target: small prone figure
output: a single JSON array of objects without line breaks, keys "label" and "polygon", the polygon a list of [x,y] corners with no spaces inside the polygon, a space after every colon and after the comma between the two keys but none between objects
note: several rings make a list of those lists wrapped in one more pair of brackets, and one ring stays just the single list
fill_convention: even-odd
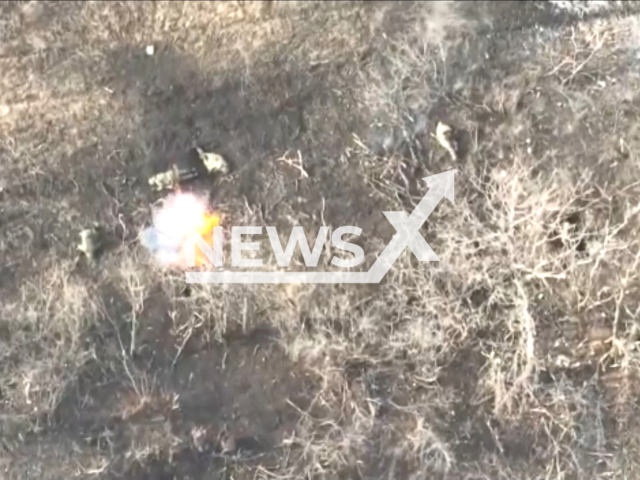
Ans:
[{"label": "small prone figure", "polygon": [[216,153],[210,152],[204,152],[201,148],[196,148],[200,159],[209,174],[216,174],[227,175],[229,172],[229,166],[225,159],[220,155]]},{"label": "small prone figure", "polygon": [[199,174],[196,169],[180,169],[174,164],[170,170],[156,174],[149,178],[148,182],[152,189],[159,191],[171,189],[175,189],[181,183],[197,178]]},{"label": "small prone figure", "polygon": [[97,223],[88,228],[83,230],[79,233],[80,241],[76,249],[85,256],[90,263],[95,263],[98,255],[103,245],[103,240],[102,229]]},{"label": "small prone figure", "polygon": [[453,162],[457,160],[457,143],[454,137],[454,132],[451,126],[441,122],[438,122],[436,129],[436,134],[435,136],[438,142],[449,154]]},{"label": "small prone figure", "polygon": [[192,167],[181,168],[174,163],[169,170],[156,174],[149,178],[148,182],[152,189],[158,191],[169,190],[177,188],[180,184],[194,179],[199,177],[201,173],[225,175],[229,173],[229,166],[225,159],[219,154],[211,152],[204,152],[201,148],[196,148],[200,164]]}]

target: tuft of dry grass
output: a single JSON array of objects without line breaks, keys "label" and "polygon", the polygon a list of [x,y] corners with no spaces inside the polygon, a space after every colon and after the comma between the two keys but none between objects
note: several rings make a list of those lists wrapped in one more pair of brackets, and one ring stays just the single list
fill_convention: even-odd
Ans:
[{"label": "tuft of dry grass", "polygon": [[1,378],[4,403],[11,406],[11,414],[37,422],[55,412],[63,397],[73,387],[77,377],[93,356],[92,347],[88,344],[86,335],[96,323],[99,317],[99,302],[95,290],[70,274],[74,267],[70,261],[58,260],[40,274],[34,281],[26,283],[20,288],[20,295],[17,301],[4,304],[2,308],[3,327],[2,372]]}]

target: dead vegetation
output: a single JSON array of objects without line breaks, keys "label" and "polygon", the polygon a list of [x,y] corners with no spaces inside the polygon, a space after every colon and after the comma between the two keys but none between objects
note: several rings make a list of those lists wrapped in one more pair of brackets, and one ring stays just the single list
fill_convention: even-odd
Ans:
[{"label": "dead vegetation", "polygon": [[[503,4],[390,4],[278,2],[198,3],[17,3],[3,4],[0,25],[0,127],[0,423],[3,478],[633,478],[638,476],[637,416],[640,174],[638,159],[638,16],[625,2],[577,21],[545,1],[527,4],[528,24]],[[456,168],[456,203],[441,202],[422,230],[441,262],[421,264],[406,250],[380,285],[185,285],[182,272],[158,267],[136,242],[136,233],[149,222],[150,205],[159,197],[145,187],[149,171],[197,147],[221,153],[233,167],[229,176],[195,188],[208,191],[227,225],[277,225],[282,232],[299,223],[308,230],[354,224],[363,228],[361,240],[369,266],[394,233],[381,211],[412,210],[427,190],[422,177]],[[105,247],[93,265],[76,255],[78,233],[95,221],[106,227]],[[438,121],[451,126],[452,155],[436,138]],[[542,22],[547,14],[564,19],[547,28]]]}]

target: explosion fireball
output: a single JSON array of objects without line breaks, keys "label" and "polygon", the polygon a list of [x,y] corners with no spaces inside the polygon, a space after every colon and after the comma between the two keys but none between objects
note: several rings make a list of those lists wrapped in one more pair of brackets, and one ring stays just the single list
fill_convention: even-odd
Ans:
[{"label": "explosion fireball", "polygon": [[[143,230],[140,236],[140,241],[152,254],[161,265],[186,268],[185,246],[193,235],[194,229],[211,247],[213,228],[220,225],[220,218],[209,210],[205,199],[190,193],[179,192],[166,197],[159,208],[153,210],[152,217],[152,226]],[[202,265],[206,264],[206,258],[200,250],[196,248],[196,265]]]}]

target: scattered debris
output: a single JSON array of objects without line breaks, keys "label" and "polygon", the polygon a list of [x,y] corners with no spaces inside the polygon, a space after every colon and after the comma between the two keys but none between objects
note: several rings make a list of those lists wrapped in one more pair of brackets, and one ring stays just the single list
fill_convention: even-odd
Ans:
[{"label": "scattered debris", "polygon": [[85,229],[80,232],[80,242],[77,247],[80,252],[84,254],[91,263],[95,262],[97,254],[102,245],[101,231],[99,225],[93,225],[91,228]]},{"label": "scattered debris", "polygon": [[453,136],[453,128],[439,121],[436,128],[436,138],[441,146],[450,154],[452,160],[455,161],[457,160],[457,152],[456,154],[457,147],[456,142]]},{"label": "scattered debris", "polygon": [[220,155],[216,153],[208,152],[204,152],[202,149],[198,148],[197,149],[198,154],[202,162],[209,173],[219,173],[225,175],[229,173],[229,166],[225,159]]},{"label": "scattered debris", "polygon": [[154,46],[152,45],[147,45],[145,51],[148,56],[153,56],[155,52]]}]

